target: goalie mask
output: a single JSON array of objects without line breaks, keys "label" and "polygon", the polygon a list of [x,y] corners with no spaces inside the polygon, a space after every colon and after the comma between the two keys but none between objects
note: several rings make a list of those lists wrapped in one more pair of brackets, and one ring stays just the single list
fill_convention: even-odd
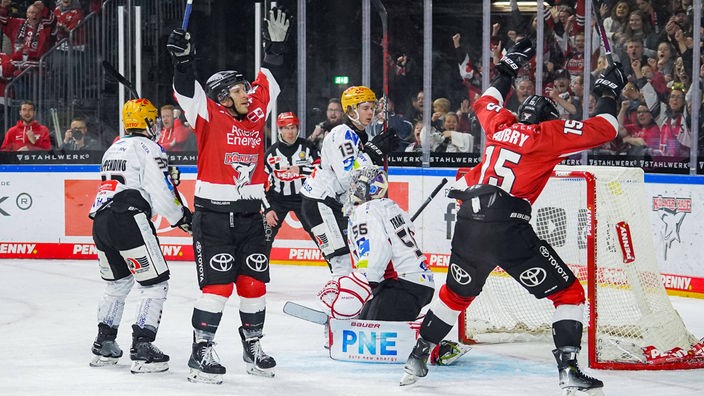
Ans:
[{"label": "goalie mask", "polygon": [[524,100],[524,102],[519,106],[518,113],[518,121],[527,124],[538,124],[544,121],[559,119],[560,118],[559,113],[554,102],[548,97],[536,95],[532,95]]},{"label": "goalie mask", "polygon": [[207,80],[205,90],[207,95],[210,99],[219,103],[229,97],[229,89],[238,84],[243,84],[248,93],[251,89],[251,85],[249,81],[245,79],[244,75],[234,70],[230,70],[226,71],[221,71],[214,74]]},{"label": "goalie mask", "polygon": [[358,169],[353,172],[350,187],[350,199],[352,205],[358,205],[373,199],[385,198],[388,187],[388,181],[386,173],[382,168],[375,166],[371,166]]},{"label": "goalie mask", "polygon": [[143,134],[150,139],[155,140],[160,132],[158,112],[155,106],[147,98],[131,99],[125,103],[122,109],[122,119],[125,130],[132,133],[135,130],[143,131]]}]

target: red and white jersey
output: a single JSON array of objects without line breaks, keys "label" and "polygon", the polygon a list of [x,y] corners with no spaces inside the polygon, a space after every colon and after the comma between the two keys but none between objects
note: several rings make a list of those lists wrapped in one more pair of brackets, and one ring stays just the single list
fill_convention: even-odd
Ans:
[{"label": "red and white jersey", "polygon": [[340,204],[346,200],[342,197],[347,193],[353,170],[366,166],[373,166],[373,162],[363,150],[363,142],[359,135],[348,125],[343,123],[333,128],[324,138],[320,152],[320,165],[306,180],[300,193],[308,198],[323,200],[327,197],[335,198]]},{"label": "red and white jersey", "polygon": [[364,272],[369,282],[380,282],[386,279],[402,279],[429,287],[434,287],[434,278],[425,261],[425,257],[414,239],[414,227],[409,215],[398,206],[394,201],[387,198],[370,200],[354,207],[349,217],[348,228],[349,247],[358,270]]},{"label": "red and white jersey", "polygon": [[568,120],[553,120],[534,125],[518,123],[516,117],[508,110],[503,107],[499,99],[502,95],[492,86],[473,106],[479,121],[486,135],[486,146],[482,160],[454,185],[453,189],[463,190],[475,184],[487,184],[500,187],[515,197],[526,199],[532,204],[537,199],[551,175],[553,168],[567,156],[591,148],[599,146],[614,139],[617,135],[618,127],[616,118],[609,114],[600,114],[584,121]]},{"label": "red and white jersey", "polygon": [[248,114],[240,120],[232,116],[225,108],[207,97],[201,85],[196,81],[193,97],[187,97],[175,92],[175,97],[183,111],[187,121],[192,127],[196,136],[198,148],[198,171],[195,192],[196,199],[200,198],[208,201],[210,205],[226,207],[237,201],[248,200],[257,200],[264,201],[264,189],[267,178],[264,168],[264,148],[265,140],[264,129],[271,102],[275,101],[280,91],[278,84],[268,69],[261,68],[249,94],[250,105]]},{"label": "red and white jersey", "polygon": [[102,181],[90,212],[91,216],[113,198],[115,194],[130,189],[139,191],[141,195],[151,207],[153,212],[160,214],[168,220],[171,225],[175,224],[183,217],[183,209],[181,203],[177,200],[171,180],[168,174],[168,158],[163,149],[155,142],[145,137],[128,135],[121,138],[108,148],[102,158],[100,174]]}]

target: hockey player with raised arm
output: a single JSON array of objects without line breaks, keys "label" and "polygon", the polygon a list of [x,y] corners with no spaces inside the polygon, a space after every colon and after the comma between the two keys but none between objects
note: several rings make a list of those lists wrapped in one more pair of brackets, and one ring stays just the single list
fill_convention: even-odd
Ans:
[{"label": "hockey player with raised arm", "polygon": [[276,100],[280,90],[275,75],[282,64],[290,20],[283,10],[275,8],[270,11],[265,30],[267,41],[264,64],[252,84],[240,73],[232,70],[217,72],[206,81],[205,88],[196,80],[193,62],[195,49],[189,33],[177,28],[170,34],[167,45],[175,64],[173,85],[176,98],[196,136],[198,149],[198,171],[194,196],[193,239],[198,282],[202,294],[195,304],[192,316],[194,335],[188,380],[195,382],[221,383],[226,370],[219,362],[213,348],[215,335],[221,320],[226,302],[235,290],[240,299],[239,312],[241,323],[239,330],[243,348],[243,357],[249,374],[273,377],[276,360],[264,352],[261,346],[266,310],[266,284],[270,280],[264,228],[261,213],[266,204],[264,188],[266,177],[264,166],[265,123],[272,102]]},{"label": "hockey player with raised arm", "polygon": [[325,257],[334,279],[349,274],[352,270],[346,236],[347,218],[343,213],[343,205],[353,169],[375,164],[382,165],[384,155],[390,152],[396,145],[398,139],[392,129],[376,136],[370,140],[365,129],[371,122],[374,116],[377,99],[373,91],[366,86],[353,86],[345,90],[341,96],[341,102],[345,116],[345,122],[333,128],[324,138],[320,152],[321,159],[319,168],[307,179],[302,189],[302,223],[305,230],[315,236],[315,242]]},{"label": "hockey player with raised arm", "polygon": [[458,317],[481,291],[490,272],[498,265],[517,281],[523,272],[539,270],[546,275],[544,281],[536,285],[520,284],[537,298],[549,298],[556,308],[553,318],[552,331],[559,376],[559,386],[567,393],[583,391],[599,395],[604,383],[582,373],[576,361],[581,347],[585,298],[584,290],[570,269],[546,241],[539,239],[529,222],[532,205],[546,185],[554,167],[568,155],[606,143],[617,136],[617,100],[625,83],[625,77],[619,64],[610,65],[595,82],[594,93],[598,98],[593,117],[583,121],[561,120],[553,102],[544,96],[530,96],[520,105],[518,119],[502,106],[517,70],[531,59],[535,52],[530,40],[522,40],[507,52],[496,67],[500,74],[473,106],[486,135],[486,148],[481,162],[454,184],[448,196],[461,201],[451,246],[450,263],[445,285],[441,287],[438,299],[432,303],[420,329],[420,337],[405,366],[401,385],[411,384],[428,374],[427,361],[430,350],[451,330]]},{"label": "hockey player with raised arm", "polygon": [[168,370],[169,357],[152,344],[155,340],[168,290],[169,269],[160,249],[155,228],[150,219],[156,213],[167,219],[171,225],[190,233],[191,211],[182,205],[169,175],[167,154],[155,141],[159,131],[156,125],[157,108],[148,99],[134,99],[125,103],[122,110],[122,119],[127,134],[115,142],[103,155],[100,173],[102,181],[89,214],[93,222],[92,232],[97,251],[101,278],[106,281],[106,287],[98,308],[98,334],[92,346],[93,359],[90,364],[94,367],[114,365],[123,353],[115,340],[127,297],[136,280],[140,302],[135,322],[132,326],[132,342],[130,353],[132,373],[162,372]]},{"label": "hockey player with raised arm", "polygon": [[299,136],[299,120],[293,112],[285,112],[278,115],[276,124],[278,129],[279,140],[268,148],[265,154],[265,168],[268,178],[266,197],[270,207],[265,210],[265,219],[267,231],[267,256],[269,258],[274,240],[285,219],[289,212],[294,212],[300,221],[301,215],[301,200],[300,191],[306,178],[311,175],[320,161],[318,151],[313,143],[304,138]]}]

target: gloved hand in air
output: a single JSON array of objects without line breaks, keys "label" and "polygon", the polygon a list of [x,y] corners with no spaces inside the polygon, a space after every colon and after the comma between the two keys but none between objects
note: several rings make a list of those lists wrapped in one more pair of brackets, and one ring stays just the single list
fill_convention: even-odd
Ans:
[{"label": "gloved hand in air", "polygon": [[517,75],[519,69],[529,62],[535,54],[535,50],[530,39],[523,39],[507,50],[506,54],[502,57],[496,67],[497,70],[501,73],[509,76],[513,78]]},{"label": "gloved hand in air", "polygon": [[176,65],[184,65],[189,63],[192,61],[195,54],[195,48],[192,42],[190,33],[179,28],[172,31],[167,40],[167,50],[172,56]]}]

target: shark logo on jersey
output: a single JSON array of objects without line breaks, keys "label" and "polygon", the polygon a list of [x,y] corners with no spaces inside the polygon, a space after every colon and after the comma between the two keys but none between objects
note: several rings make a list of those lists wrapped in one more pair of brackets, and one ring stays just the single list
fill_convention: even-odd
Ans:
[{"label": "shark logo on jersey", "polygon": [[242,154],[234,152],[236,153],[225,153],[224,163],[232,166],[235,172],[233,178],[235,185],[239,195],[241,187],[248,185],[251,179],[257,164],[258,154]]}]

